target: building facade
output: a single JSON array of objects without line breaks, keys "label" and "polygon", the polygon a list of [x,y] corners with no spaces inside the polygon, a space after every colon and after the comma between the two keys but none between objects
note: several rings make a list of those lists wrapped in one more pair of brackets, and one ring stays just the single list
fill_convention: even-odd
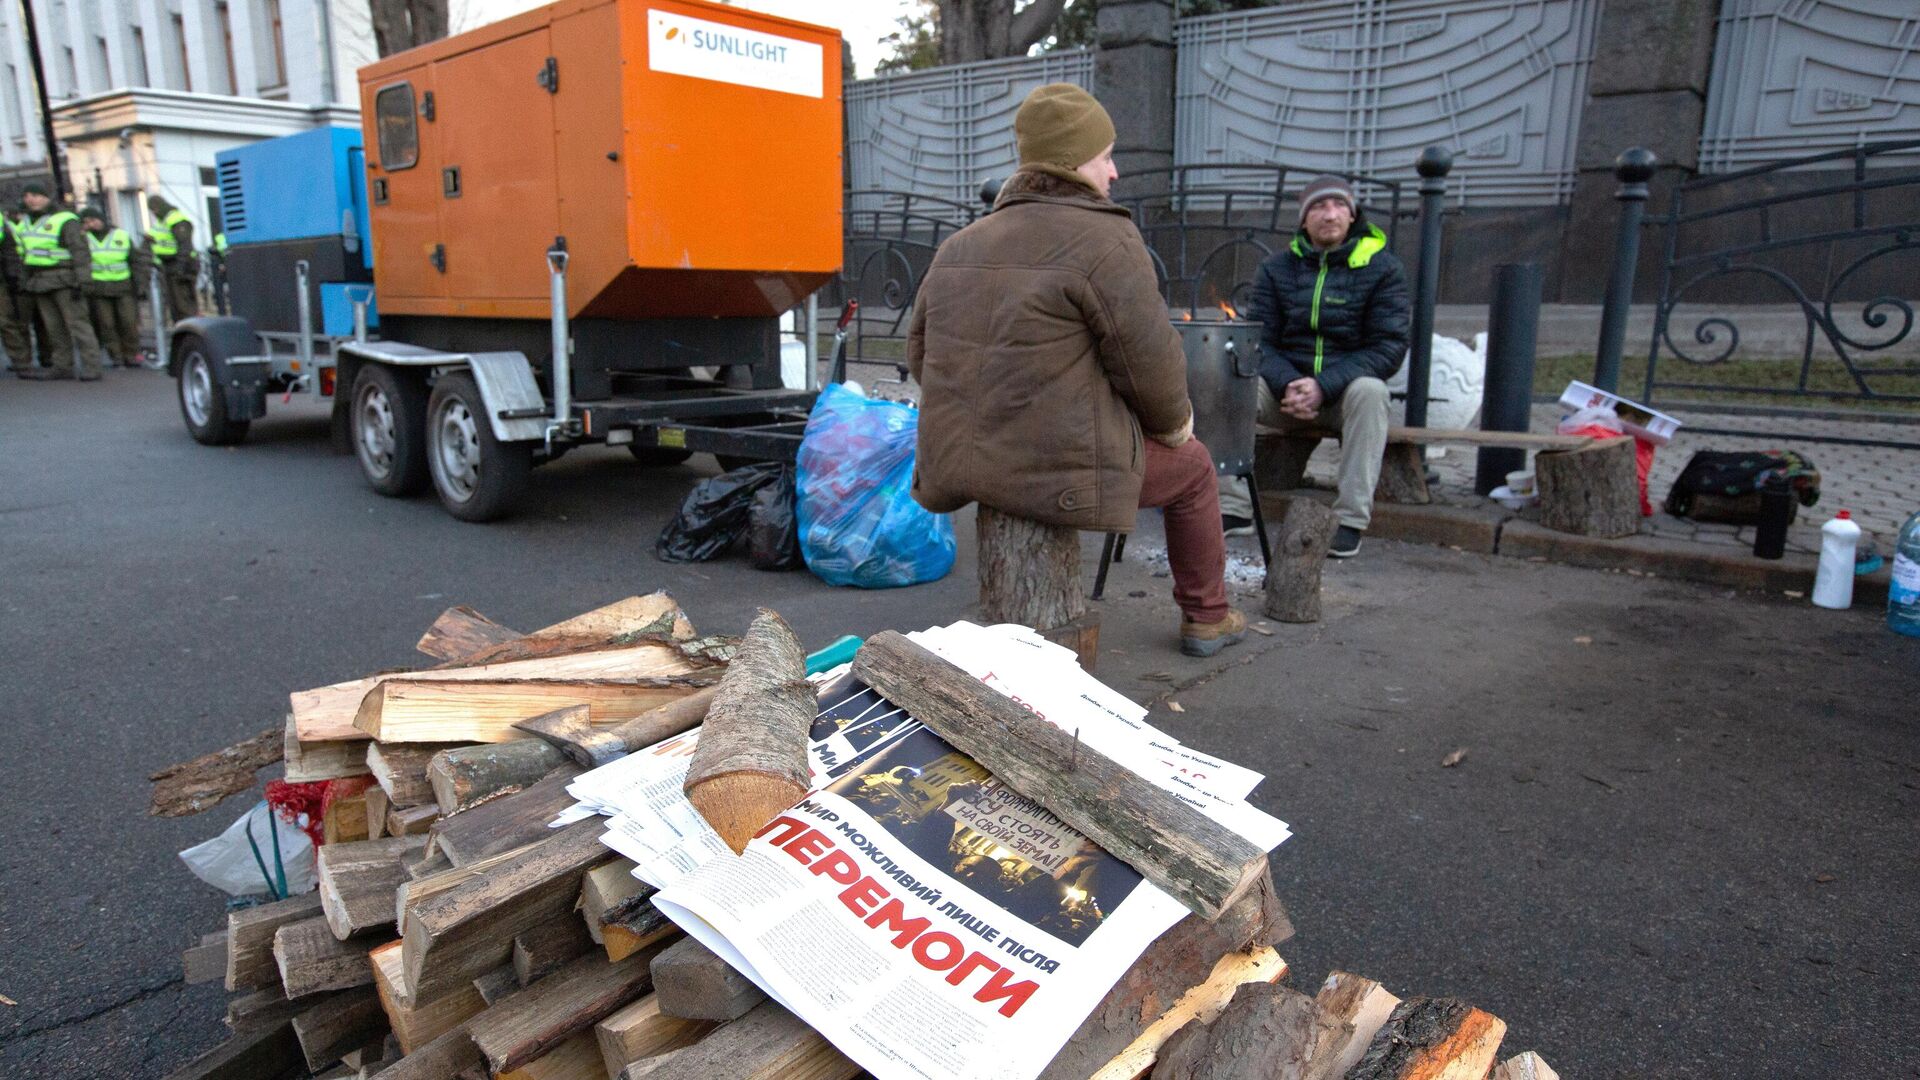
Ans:
[{"label": "building facade", "polygon": [[[356,69],[376,58],[365,0],[22,0],[33,8],[57,144],[76,203],[98,203],[117,224],[138,232],[147,225],[146,195],[160,195],[192,217],[202,247],[220,230],[213,157],[221,150],[322,125],[358,125]],[[50,173],[20,1],[0,4],[0,172],[0,196],[11,205],[20,182]]]}]

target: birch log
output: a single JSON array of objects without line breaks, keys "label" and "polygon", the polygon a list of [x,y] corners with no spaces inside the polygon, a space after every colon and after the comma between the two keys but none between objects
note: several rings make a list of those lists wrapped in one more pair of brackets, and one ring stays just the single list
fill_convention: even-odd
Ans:
[{"label": "birch log", "polygon": [[808,733],[815,713],[816,694],[805,678],[806,655],[793,631],[777,613],[763,608],[751,625],[715,694],[684,784],[688,799],[736,854],[767,821],[797,803],[808,790],[810,774],[806,753]]}]

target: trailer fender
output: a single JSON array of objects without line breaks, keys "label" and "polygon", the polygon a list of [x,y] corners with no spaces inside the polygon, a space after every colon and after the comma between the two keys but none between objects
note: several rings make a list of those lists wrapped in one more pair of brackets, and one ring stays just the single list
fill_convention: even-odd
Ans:
[{"label": "trailer fender", "polygon": [[244,319],[227,316],[197,316],[177,321],[169,331],[170,342],[168,372],[169,377],[178,377],[179,350],[178,342],[185,335],[198,336],[214,354],[211,358],[217,365],[224,366],[228,358],[259,354],[263,352],[258,338],[250,324]]},{"label": "trailer fender", "polygon": [[342,343],[336,350],[339,384],[343,394],[364,362],[448,371],[470,370],[487,410],[490,426],[496,439],[503,442],[543,441],[551,409],[540,389],[526,355],[517,351],[464,353],[444,352],[398,342],[369,341]]}]

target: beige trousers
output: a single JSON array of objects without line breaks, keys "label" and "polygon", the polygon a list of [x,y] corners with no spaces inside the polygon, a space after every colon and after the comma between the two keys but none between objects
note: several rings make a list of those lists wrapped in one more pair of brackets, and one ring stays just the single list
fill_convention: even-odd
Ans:
[{"label": "beige trousers", "polygon": [[[1391,421],[1388,390],[1383,380],[1364,376],[1350,382],[1337,402],[1323,408],[1315,420],[1307,424],[1279,411],[1279,402],[1263,379],[1257,381],[1259,426],[1284,431],[1305,427],[1334,428],[1341,432],[1341,456],[1334,508],[1340,524],[1364,531],[1370,522],[1374,491],[1378,481]],[[1223,516],[1251,517],[1251,509],[1244,482],[1236,478],[1222,478],[1218,489]]]}]

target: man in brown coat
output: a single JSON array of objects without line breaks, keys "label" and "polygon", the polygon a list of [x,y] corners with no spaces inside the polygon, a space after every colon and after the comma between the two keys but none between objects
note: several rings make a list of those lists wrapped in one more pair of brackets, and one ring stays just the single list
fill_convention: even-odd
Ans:
[{"label": "man in brown coat", "polygon": [[1140,507],[1163,508],[1183,652],[1206,657],[1243,638],[1247,620],[1227,604],[1215,474],[1208,450],[1193,438],[1184,356],[1144,243],[1127,210],[1109,201],[1115,128],[1102,106],[1077,85],[1052,84],[1033,90],[1015,115],[1020,167],[1003,186],[991,214],[947,239],[935,256],[914,302],[907,365],[923,391],[913,495],[929,511],[952,512],[974,502],[1045,524],[1106,532],[1131,532]]}]

